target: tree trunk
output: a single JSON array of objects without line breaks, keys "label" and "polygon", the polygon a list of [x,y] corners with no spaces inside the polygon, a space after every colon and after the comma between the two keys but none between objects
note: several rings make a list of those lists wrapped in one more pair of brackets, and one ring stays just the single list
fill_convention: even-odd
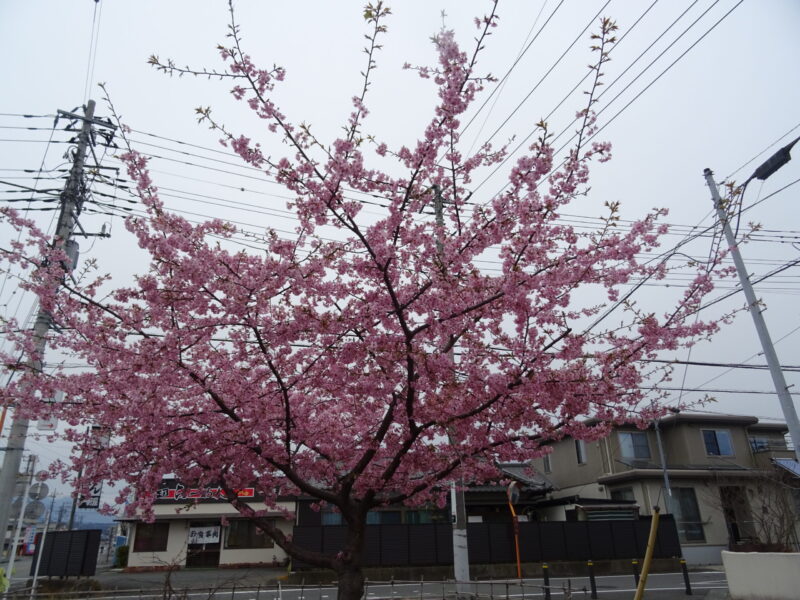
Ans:
[{"label": "tree trunk", "polygon": [[351,565],[342,571],[338,573],[338,600],[361,600],[364,594],[364,575],[360,566]]}]

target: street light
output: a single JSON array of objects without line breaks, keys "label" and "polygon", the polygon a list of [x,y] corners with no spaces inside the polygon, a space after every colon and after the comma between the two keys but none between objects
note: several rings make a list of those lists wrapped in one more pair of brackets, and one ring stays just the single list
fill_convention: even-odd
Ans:
[{"label": "street light", "polygon": [[[777,356],[754,292],[744,263],[737,246],[736,241],[730,227],[729,216],[720,196],[711,169],[705,168],[704,175],[710,190],[719,221],[722,225],[747,303],[756,328],[790,434],[796,460],[800,461],[800,422]],[[799,137],[773,154],[770,158],[757,168],[745,184],[754,179],[765,180],[791,159],[790,152],[792,148],[800,139]]]}]

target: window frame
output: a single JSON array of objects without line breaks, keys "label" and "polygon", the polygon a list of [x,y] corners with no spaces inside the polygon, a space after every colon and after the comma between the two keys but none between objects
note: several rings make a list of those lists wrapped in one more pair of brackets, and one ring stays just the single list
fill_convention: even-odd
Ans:
[{"label": "window frame", "polygon": [[552,465],[551,454],[549,453],[542,456],[543,464],[543,471],[547,474],[552,473]]},{"label": "window frame", "polygon": [[628,486],[624,487],[615,488],[610,490],[610,496],[612,500],[621,501],[631,501],[636,502],[636,498],[634,490],[632,486]]},{"label": "window frame", "polygon": [[163,552],[167,550],[169,538],[170,521],[155,521],[151,523],[141,522],[136,522],[135,534],[132,551],[136,553],[143,552]]},{"label": "window frame", "polygon": [[[231,519],[226,527],[225,536],[225,543],[224,547],[228,549],[240,550],[253,549],[274,548],[274,540],[262,530],[259,535],[257,526],[253,521],[246,519]],[[238,529],[244,525],[249,525],[247,532],[233,532],[234,528]],[[237,535],[243,538],[240,542],[235,540],[233,544],[231,542],[231,536],[232,532],[236,538]],[[263,545],[257,542],[257,538],[263,538]]]},{"label": "window frame", "polygon": [[[673,514],[678,530],[679,538],[682,543],[696,544],[706,543],[706,538],[702,516],[697,498],[697,494],[694,487],[672,487],[673,497]],[[699,532],[699,536],[695,533],[692,534],[691,539],[687,532],[688,527],[692,527],[694,532]],[[688,515],[684,515],[684,508],[687,508],[687,504],[691,505],[688,512],[695,513]],[[692,519],[685,518],[688,516],[697,518]]]},{"label": "window frame", "polygon": [[587,458],[586,445],[584,440],[580,439],[575,439],[575,446],[577,465],[584,465],[588,462]]},{"label": "window frame", "polygon": [[[736,457],[733,441],[733,437],[729,429],[709,428],[700,428],[701,437],[705,450],[706,456],[713,457]],[[713,448],[709,449],[709,440],[706,433],[714,433],[714,439],[713,441],[716,446],[717,452],[712,452]],[[723,453],[720,440],[725,438],[727,436],[727,444],[731,453]]]},{"label": "window frame", "polygon": [[[635,459],[648,459],[652,458],[652,454],[649,443],[649,437],[645,431],[617,431],[620,450],[620,454],[622,458]],[[630,439],[629,447],[632,452],[631,455],[626,454],[626,445],[623,441],[624,437]],[[642,448],[646,449],[646,456],[641,456],[637,455],[637,448],[641,450]],[[644,439],[644,445],[640,444],[638,445],[633,441],[637,438],[640,440]]]}]

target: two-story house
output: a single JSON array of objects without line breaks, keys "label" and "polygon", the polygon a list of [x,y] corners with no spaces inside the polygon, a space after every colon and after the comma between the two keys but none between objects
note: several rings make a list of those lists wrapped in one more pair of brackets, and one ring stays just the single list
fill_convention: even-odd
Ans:
[{"label": "two-story house", "polygon": [[[535,461],[535,468],[547,476],[557,489],[538,508],[538,518],[548,520],[605,518],[631,507],[645,515],[655,505],[674,516],[686,561],[697,564],[719,563],[721,550],[731,548],[743,549],[797,547],[797,502],[800,484],[794,454],[786,448],[786,424],[760,422],[756,417],[690,413],[679,413],[664,417],[646,429],[619,426],[606,438],[591,443],[569,438],[551,445],[551,453]],[[659,449],[660,437],[664,460]]]}]

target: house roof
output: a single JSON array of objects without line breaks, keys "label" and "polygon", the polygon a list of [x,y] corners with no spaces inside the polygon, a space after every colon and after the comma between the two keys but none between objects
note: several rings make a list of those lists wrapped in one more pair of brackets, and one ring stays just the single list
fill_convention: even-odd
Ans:
[{"label": "house roof", "polygon": [[552,482],[547,477],[540,473],[533,470],[531,466],[527,463],[498,463],[498,468],[503,474],[526,487],[531,491],[545,493],[554,489]]},{"label": "house roof", "polygon": [[[550,480],[542,474],[533,470],[528,463],[498,463],[497,466],[503,476],[520,484],[522,491],[534,496],[543,495],[556,489]],[[505,492],[508,486],[490,483],[477,485],[469,485],[466,490],[467,493],[488,492],[496,492],[500,491]]]},{"label": "house roof", "polygon": [[750,426],[748,429],[751,431],[763,431],[784,433],[788,433],[788,427],[786,423],[780,422],[759,422],[758,424]]},{"label": "house roof", "polygon": [[[660,426],[667,426],[679,423],[697,423],[712,424],[741,425],[751,428],[773,430],[787,427],[780,423],[761,423],[757,417],[745,415],[731,415],[712,413],[686,412],[669,413],[659,419]],[[594,417],[592,417],[582,422],[587,426],[591,426],[599,424],[600,420]],[[622,423],[615,428],[635,427],[638,422],[633,420],[628,423]],[[648,427],[653,427],[651,422]]]},{"label": "house roof", "polygon": [[728,415],[705,413],[681,412],[666,415],[659,420],[660,424],[665,426],[680,423],[696,423],[740,425],[747,426],[752,426],[758,424],[759,420],[755,416],[737,415]]},{"label": "house roof", "polygon": [[578,495],[573,495],[556,498],[550,498],[536,503],[536,507],[562,506],[567,505],[579,505],[582,507],[634,507],[639,505],[633,500],[612,499],[602,498],[582,497]]}]

